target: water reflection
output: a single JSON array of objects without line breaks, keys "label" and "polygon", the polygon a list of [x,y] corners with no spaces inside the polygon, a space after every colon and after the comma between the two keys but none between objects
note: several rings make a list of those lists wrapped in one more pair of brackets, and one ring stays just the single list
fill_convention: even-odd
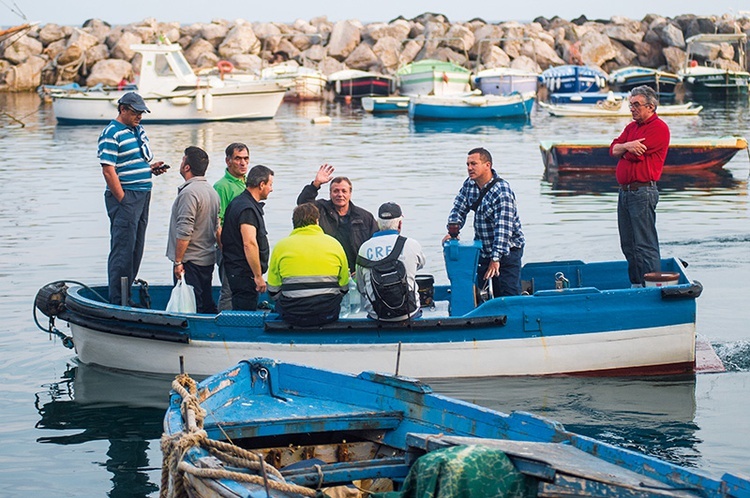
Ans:
[{"label": "water reflection", "polygon": [[448,133],[457,133],[479,135],[491,135],[500,131],[509,131],[522,132],[527,128],[531,128],[531,119],[519,119],[517,120],[462,120],[428,121],[411,121],[410,126],[410,131],[417,134]]},{"label": "water reflection", "polygon": [[528,411],[561,422],[568,430],[651,455],[685,466],[696,466],[701,456],[697,446],[701,442],[695,433],[700,429],[694,420],[696,414],[695,377],[671,378],[577,378],[564,377],[554,378],[527,377],[461,380],[433,380],[429,382],[434,391],[507,413],[516,410]]},{"label": "water reflection", "polygon": [[[681,174],[664,174],[658,182],[659,190],[663,192],[674,191],[728,189],[734,189],[744,185],[745,181],[735,179],[731,171],[725,169],[707,170]],[[613,174],[562,174],[546,170],[543,179],[552,189],[547,193],[558,196],[563,196],[600,193],[617,191],[618,185]]]},{"label": "water reflection", "polygon": [[168,404],[168,395],[171,378],[129,375],[80,364],[70,366],[61,379],[45,386],[47,390],[36,394],[35,407],[41,418],[36,424],[37,429],[51,431],[49,435],[37,438],[37,443],[63,445],[80,445],[94,441],[108,441],[109,445],[103,465],[112,475],[110,497],[146,497],[158,491],[159,486],[148,473],[154,474],[160,469],[161,461],[149,461],[148,451],[158,450],[164,413]]}]

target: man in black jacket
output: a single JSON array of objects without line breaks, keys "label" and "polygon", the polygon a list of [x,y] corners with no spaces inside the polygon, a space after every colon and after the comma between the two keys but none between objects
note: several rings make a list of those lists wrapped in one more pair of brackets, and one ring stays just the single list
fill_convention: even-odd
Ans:
[{"label": "man in black jacket", "polygon": [[[341,243],[347,256],[350,275],[356,271],[356,260],[359,249],[363,242],[370,239],[379,229],[376,221],[371,213],[354,205],[351,201],[352,185],[350,180],[345,177],[333,177],[334,167],[324,163],[319,169],[314,180],[304,187],[297,200],[297,205],[314,202],[320,212],[319,224],[325,233],[334,237]],[[321,186],[330,182],[330,200],[321,199],[316,200],[318,192]]]}]

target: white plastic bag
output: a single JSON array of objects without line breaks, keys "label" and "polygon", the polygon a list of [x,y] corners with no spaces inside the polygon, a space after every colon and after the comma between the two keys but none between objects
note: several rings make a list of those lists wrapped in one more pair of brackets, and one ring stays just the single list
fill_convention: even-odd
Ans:
[{"label": "white plastic bag", "polygon": [[185,283],[184,272],[182,278],[178,280],[171,293],[171,296],[166,308],[166,311],[170,312],[191,313],[196,313],[196,301],[193,287]]}]

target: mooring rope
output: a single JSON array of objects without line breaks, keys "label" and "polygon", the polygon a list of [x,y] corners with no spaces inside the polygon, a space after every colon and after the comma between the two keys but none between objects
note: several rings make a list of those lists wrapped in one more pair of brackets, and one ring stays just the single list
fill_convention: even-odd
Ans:
[{"label": "mooring rope", "polygon": [[[294,493],[304,496],[315,497],[317,492],[309,488],[285,482],[281,473],[274,467],[264,461],[261,455],[227,442],[210,439],[203,428],[206,412],[201,406],[197,394],[197,383],[186,374],[179,374],[172,383],[172,389],[182,397],[181,412],[186,425],[186,430],[172,436],[163,433],[161,440],[161,448],[163,456],[161,481],[160,498],[188,498],[189,495],[185,487],[187,482],[186,474],[206,479],[231,479],[239,482],[255,484],[288,493]],[[183,460],[187,451],[194,447],[201,447],[224,464],[245,469],[254,473],[248,473],[220,468],[199,468]],[[277,480],[266,479],[268,474],[273,475]]]}]

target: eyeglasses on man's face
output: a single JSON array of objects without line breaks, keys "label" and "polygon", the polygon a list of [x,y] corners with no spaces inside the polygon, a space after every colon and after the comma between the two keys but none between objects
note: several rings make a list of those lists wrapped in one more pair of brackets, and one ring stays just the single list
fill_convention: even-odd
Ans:
[{"label": "eyeglasses on man's face", "polygon": [[648,108],[649,104],[637,102],[638,101],[634,102],[630,102],[629,105],[630,110],[639,109],[642,107],[646,108],[647,106]]},{"label": "eyeglasses on man's face", "polygon": [[130,106],[127,107],[127,108],[131,113],[139,116],[144,114],[145,111],[141,111],[137,110]]}]

